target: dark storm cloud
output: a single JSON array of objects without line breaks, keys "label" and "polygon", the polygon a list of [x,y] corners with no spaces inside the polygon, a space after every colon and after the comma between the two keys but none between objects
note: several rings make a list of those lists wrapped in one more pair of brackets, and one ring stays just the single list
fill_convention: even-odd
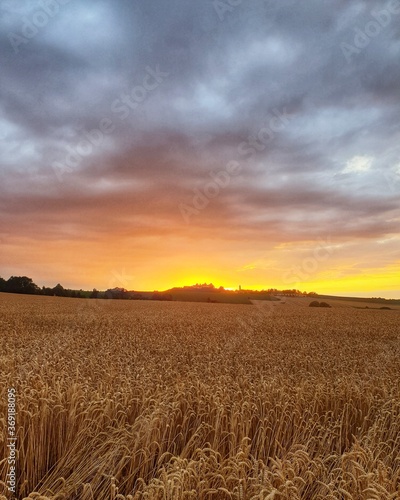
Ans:
[{"label": "dark storm cloud", "polygon": [[[287,1],[200,2],[69,1],[64,4],[29,38],[25,37],[43,4],[39,2],[2,2],[0,48],[1,68],[0,138],[2,142],[1,197],[4,231],[29,230],[20,215],[24,212],[45,231],[55,235],[65,219],[76,221],[82,231],[101,231],[102,223],[118,229],[141,219],[143,227],[159,229],[159,219],[167,221],[175,232],[221,228],[220,238],[238,223],[257,240],[259,228],[283,231],[289,227],[293,238],[308,231],[314,236],[328,220],[338,237],[374,236],[396,231],[396,195],[388,190],[385,172],[391,172],[398,163],[399,70],[400,36],[398,25],[400,14],[391,14],[388,24],[347,60],[342,44],[354,44],[354,37],[376,18],[373,13],[387,8],[386,3],[312,0],[306,3]],[[210,179],[209,172],[221,170],[231,160],[241,163],[241,174],[186,227],[178,208],[180,203],[191,204],[194,189],[202,189]],[[113,131],[69,165],[68,156],[104,118],[112,122]],[[150,69],[166,74],[156,87],[132,102],[135,87],[141,86]],[[357,171],[357,157],[371,157],[370,168]],[[270,128],[276,112],[291,117],[279,126]],[[55,161],[66,168],[61,173],[54,168]],[[353,218],[363,218],[363,224],[349,224]],[[291,221],[296,215],[303,222],[297,226]],[[15,35],[25,38],[16,48]],[[314,223],[314,213],[319,213],[321,223]],[[88,214],[84,221],[77,221],[81,213]]]}]

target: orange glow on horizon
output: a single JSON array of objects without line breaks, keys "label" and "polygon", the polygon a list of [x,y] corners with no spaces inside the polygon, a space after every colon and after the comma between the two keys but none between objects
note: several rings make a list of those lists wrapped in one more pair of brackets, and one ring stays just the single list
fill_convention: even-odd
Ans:
[{"label": "orange glow on horizon", "polygon": [[[40,286],[54,286],[60,282],[65,288],[84,289],[88,290],[95,288],[102,290],[117,287],[140,291],[165,290],[175,287],[191,286],[197,283],[213,283],[216,288],[221,286],[235,290],[239,288],[258,290],[273,288],[282,289],[295,289],[323,294],[380,296],[400,299],[400,260],[381,267],[355,266],[345,252],[318,264],[318,268],[305,279],[285,280],[288,270],[298,262],[302,263],[300,250],[294,246],[292,250],[273,249],[265,259],[253,258],[250,251],[230,252],[226,246],[213,242],[199,248],[199,243],[188,242],[176,251],[178,244],[173,241],[161,249],[149,244],[139,242],[134,248],[122,245],[117,240],[109,242],[53,241],[44,242],[18,238],[3,243],[2,252],[8,264],[0,268],[0,276],[7,279],[12,275],[28,275]],[[302,249],[307,256],[311,251]],[[32,249],[27,256],[26,248]],[[244,259],[243,254],[249,255]]]}]

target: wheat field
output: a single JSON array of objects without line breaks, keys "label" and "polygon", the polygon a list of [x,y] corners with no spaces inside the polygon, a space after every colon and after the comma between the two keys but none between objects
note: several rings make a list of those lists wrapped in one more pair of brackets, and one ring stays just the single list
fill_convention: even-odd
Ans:
[{"label": "wheat field", "polygon": [[100,301],[0,294],[0,328],[1,428],[0,498],[11,498],[4,481],[8,470],[6,432],[7,387],[17,389],[17,498],[99,500],[112,499],[227,499],[248,500],[345,499],[400,499],[400,312],[335,308],[323,310],[285,304],[262,306],[131,301]]}]

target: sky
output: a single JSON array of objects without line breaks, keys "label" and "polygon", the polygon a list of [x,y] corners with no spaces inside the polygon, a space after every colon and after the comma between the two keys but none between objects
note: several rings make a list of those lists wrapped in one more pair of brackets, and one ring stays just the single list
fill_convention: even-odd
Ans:
[{"label": "sky", "polygon": [[152,290],[203,282],[235,288],[292,288],[323,293],[400,298],[400,120],[400,2],[294,0],[208,0],[196,3],[181,0],[141,2],[124,0],[2,0],[0,6],[0,276],[27,275],[40,285],[90,289],[121,287],[137,290]]}]

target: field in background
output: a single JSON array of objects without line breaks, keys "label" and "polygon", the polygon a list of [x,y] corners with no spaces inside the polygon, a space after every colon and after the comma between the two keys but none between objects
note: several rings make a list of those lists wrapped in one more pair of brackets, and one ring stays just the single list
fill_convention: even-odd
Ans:
[{"label": "field in background", "polygon": [[[79,500],[138,499],[270,499],[361,499],[397,499],[400,485],[400,311],[361,310],[348,306],[326,309],[301,307],[311,299],[288,298],[284,304],[269,302],[246,305],[138,301],[106,301],[0,294],[0,375],[2,397],[0,403],[0,459],[7,457],[6,424],[7,387],[16,387],[18,410],[18,460],[19,500],[36,491],[30,498]],[[5,482],[7,462],[0,461],[0,479]],[[0,482],[0,496],[7,491]]]},{"label": "field in background", "polygon": [[[329,302],[332,307],[347,307],[374,308],[379,309],[383,307],[400,310],[400,300],[372,299],[318,295],[320,296],[294,296],[274,295],[267,293],[257,292],[217,291],[173,290],[161,292],[161,296],[166,295],[170,296],[174,301],[191,302],[208,302],[219,303],[250,304],[255,301],[282,302],[304,306],[308,306],[313,300],[320,300]],[[154,297],[154,292],[135,292],[145,299],[150,300]]]},{"label": "field in background", "polygon": [[400,312],[400,306],[397,301],[383,301],[375,302],[371,300],[365,299],[350,298],[327,296],[310,297],[280,297],[282,302],[285,302],[287,305],[294,306],[308,307],[311,302],[315,300],[327,302],[332,308],[342,308],[365,309],[381,310],[381,308],[390,308],[391,310]]}]

